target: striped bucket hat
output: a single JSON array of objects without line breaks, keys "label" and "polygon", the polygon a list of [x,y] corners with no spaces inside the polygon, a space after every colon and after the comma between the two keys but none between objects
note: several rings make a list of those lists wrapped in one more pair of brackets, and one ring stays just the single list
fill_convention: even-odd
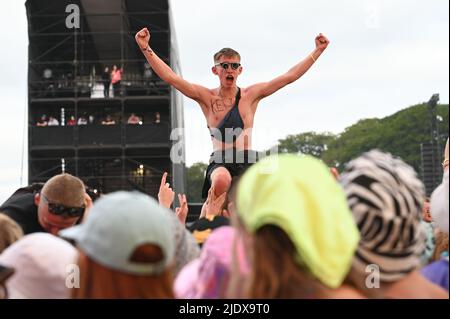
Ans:
[{"label": "striped bucket hat", "polygon": [[425,248],[425,232],[421,223],[422,206],[425,198],[424,187],[413,169],[401,160],[378,150],[373,150],[352,161],[348,164],[340,178],[340,182],[346,194],[348,203],[361,234],[361,239],[354,259],[353,266],[358,273],[366,273],[367,266],[376,265],[380,272],[380,280],[390,282],[398,280],[420,266],[420,258]]}]

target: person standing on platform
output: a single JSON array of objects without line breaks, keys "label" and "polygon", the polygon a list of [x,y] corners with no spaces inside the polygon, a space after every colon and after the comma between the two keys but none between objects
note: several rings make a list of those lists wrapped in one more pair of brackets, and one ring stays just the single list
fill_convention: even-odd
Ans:
[{"label": "person standing on platform", "polygon": [[237,87],[237,79],[243,70],[240,53],[230,48],[224,48],[214,55],[213,75],[218,76],[220,84],[218,88],[209,89],[197,84],[190,83],[174,72],[152,49],[149,43],[151,36],[150,31],[146,28],[142,28],[135,36],[136,41],[152,69],[162,80],[175,88],[188,97],[194,100],[199,104],[204,115],[211,135],[214,150],[207,169],[202,194],[205,199],[210,188],[214,187],[217,197],[228,191],[233,177],[241,175],[247,168],[257,160],[258,154],[252,150],[251,136],[255,114],[259,102],[285,86],[297,80],[308,71],[328,46],[329,42],[325,35],[319,34],[315,39],[315,48],[311,53],[285,73],[267,82],[258,83],[245,88]]},{"label": "person standing on platform", "polygon": [[120,69],[115,65],[114,64],[111,74],[111,82],[113,86],[114,96],[115,97],[119,97],[121,94],[121,81],[123,72],[123,68],[120,68]]},{"label": "person standing on platform", "polygon": [[104,88],[103,94],[104,92],[104,97],[107,98],[109,97],[109,93],[111,81],[111,74],[108,67],[105,67],[104,71],[102,74],[102,80]]}]

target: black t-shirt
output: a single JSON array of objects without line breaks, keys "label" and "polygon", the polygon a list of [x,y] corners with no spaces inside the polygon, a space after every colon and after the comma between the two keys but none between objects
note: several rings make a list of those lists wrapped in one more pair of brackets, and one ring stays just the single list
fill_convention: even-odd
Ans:
[{"label": "black t-shirt", "polygon": [[111,80],[111,74],[108,72],[103,72],[102,75],[102,81],[105,83],[109,83]]},{"label": "black t-shirt", "polygon": [[198,245],[202,246],[213,230],[222,226],[228,226],[230,223],[229,219],[223,216],[215,216],[210,219],[204,217],[197,220],[191,225],[187,228],[193,235]]},{"label": "black t-shirt", "polygon": [[21,226],[24,234],[28,234],[38,232],[46,232],[39,223],[38,218],[37,207],[34,203],[34,198],[35,192],[26,188],[24,188],[17,191],[1,205],[0,212],[3,213],[12,219]]}]

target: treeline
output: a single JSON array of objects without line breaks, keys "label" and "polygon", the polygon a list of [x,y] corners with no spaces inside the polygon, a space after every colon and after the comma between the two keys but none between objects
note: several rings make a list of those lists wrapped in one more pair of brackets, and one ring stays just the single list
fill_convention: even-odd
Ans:
[{"label": "treeline", "polygon": [[[419,104],[405,109],[385,118],[362,119],[339,134],[335,134],[327,132],[307,132],[288,136],[284,139],[279,140],[278,149],[280,153],[308,154],[321,159],[330,167],[336,167],[340,172],[347,162],[365,152],[376,148],[400,157],[409,164],[419,173],[421,172],[421,144],[431,141],[431,121],[427,104]],[[192,202],[201,202],[201,191],[204,179],[204,175],[207,165],[203,163],[196,163],[187,169],[187,194]],[[449,105],[437,105],[437,122],[440,139],[440,145],[443,151],[449,132]]]}]

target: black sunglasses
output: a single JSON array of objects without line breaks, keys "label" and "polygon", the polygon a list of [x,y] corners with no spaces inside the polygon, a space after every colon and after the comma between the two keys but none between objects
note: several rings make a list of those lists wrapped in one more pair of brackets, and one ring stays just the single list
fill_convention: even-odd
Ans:
[{"label": "black sunglasses", "polygon": [[84,205],[80,207],[68,207],[61,204],[51,203],[41,192],[41,197],[43,197],[47,203],[49,212],[55,215],[62,215],[70,217],[79,217],[83,214],[85,210],[85,206]]},{"label": "black sunglasses", "polygon": [[231,67],[233,70],[237,70],[241,65],[240,63],[236,63],[222,62],[223,63],[219,63],[215,65],[216,67],[219,66],[226,70],[227,69],[231,66]]}]

